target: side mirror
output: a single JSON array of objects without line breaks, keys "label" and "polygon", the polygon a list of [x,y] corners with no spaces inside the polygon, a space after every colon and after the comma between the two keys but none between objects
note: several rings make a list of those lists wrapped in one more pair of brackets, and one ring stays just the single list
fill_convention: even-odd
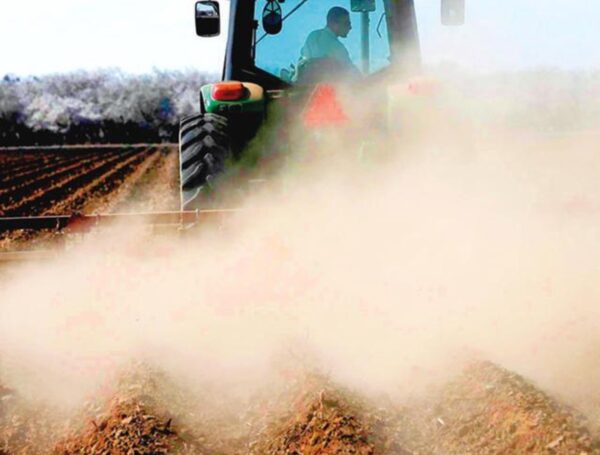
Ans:
[{"label": "side mirror", "polygon": [[282,29],[283,17],[281,5],[280,5],[278,0],[268,0],[263,10],[262,21],[263,28],[266,33],[270,35],[274,35],[279,33]]},{"label": "side mirror", "polygon": [[196,34],[202,37],[212,37],[220,35],[220,11],[219,2],[212,0],[202,0],[197,2],[196,1],[195,10]]},{"label": "side mirror", "polygon": [[465,0],[441,0],[441,12],[442,24],[448,26],[457,26],[464,25],[465,21]]}]

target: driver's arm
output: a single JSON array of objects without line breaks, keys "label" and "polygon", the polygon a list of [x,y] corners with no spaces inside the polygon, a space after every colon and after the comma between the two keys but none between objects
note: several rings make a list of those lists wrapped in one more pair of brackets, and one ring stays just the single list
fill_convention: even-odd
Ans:
[{"label": "driver's arm", "polygon": [[363,77],[362,73],[355,65],[351,58],[349,53],[347,49],[343,44],[338,41],[336,46],[333,47],[330,54],[332,58],[341,63],[348,69],[350,74],[354,77]]}]

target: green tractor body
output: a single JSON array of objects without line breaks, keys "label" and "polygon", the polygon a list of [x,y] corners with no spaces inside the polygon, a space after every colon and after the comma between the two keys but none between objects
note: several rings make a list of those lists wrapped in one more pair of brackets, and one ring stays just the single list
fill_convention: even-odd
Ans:
[{"label": "green tractor body", "polygon": [[[359,112],[361,124],[371,126],[363,119],[387,115],[389,100],[384,86],[396,78],[418,73],[421,62],[415,0],[229,0],[229,28],[222,81],[202,87],[200,91],[200,113],[182,120],[180,128],[181,201],[183,211],[202,207],[206,190],[231,160],[239,158],[266,120],[273,116],[302,124],[308,129],[345,124],[354,117],[339,106],[340,98],[352,98],[353,94],[377,86],[380,99],[373,102],[377,112],[369,116]],[[203,0],[196,3],[196,31],[199,36],[211,37],[221,33],[221,8],[217,1]],[[440,0],[442,24],[459,25],[464,22],[464,0]],[[343,96],[336,91],[336,86],[347,86]]]}]

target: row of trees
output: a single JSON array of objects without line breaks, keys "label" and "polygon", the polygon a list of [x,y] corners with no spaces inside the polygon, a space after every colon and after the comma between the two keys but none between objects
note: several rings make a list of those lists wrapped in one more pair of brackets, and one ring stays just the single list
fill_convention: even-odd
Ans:
[{"label": "row of trees", "polygon": [[6,76],[0,81],[0,145],[42,145],[72,143],[118,143],[176,141],[178,120],[198,110],[199,87],[216,77],[197,72],[165,72],[157,71],[148,75],[130,75],[117,71],[86,72],[25,78]]},{"label": "row of trees", "polygon": [[[0,146],[97,143],[122,143],[176,141],[179,119],[198,110],[199,87],[218,77],[196,72],[169,72],[157,71],[148,75],[129,75],[116,70],[95,71],[25,78],[6,76],[0,81]],[[523,127],[549,130],[600,125],[600,72],[536,71],[471,75],[452,68],[437,68],[433,71],[443,80],[454,87],[460,105],[475,118],[479,118],[486,123],[504,124],[510,127]]]}]

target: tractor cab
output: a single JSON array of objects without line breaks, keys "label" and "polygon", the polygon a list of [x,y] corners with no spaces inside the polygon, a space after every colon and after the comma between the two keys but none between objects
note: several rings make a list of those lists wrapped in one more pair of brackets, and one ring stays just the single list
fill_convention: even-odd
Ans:
[{"label": "tractor cab", "polygon": [[[277,119],[293,121],[301,115],[304,126],[310,129],[344,125],[349,128],[348,119],[365,128],[373,124],[383,124],[387,99],[375,104],[375,112],[364,112],[359,103],[354,103],[359,115],[347,115],[338,103],[337,87],[376,86],[394,80],[395,76],[417,74],[421,63],[415,1],[429,2],[433,0],[229,0],[228,37],[222,81],[203,86],[200,91],[200,114],[183,119],[180,124],[181,205],[184,210],[202,207],[206,191],[231,160],[238,158],[247,150],[246,146],[259,130],[269,111]],[[199,0],[195,6],[196,32],[200,37],[214,37],[221,33],[223,20],[219,2],[215,0]],[[461,25],[464,21],[466,0],[440,0],[442,25]],[[282,149],[280,137],[276,147]],[[272,128],[277,122],[269,122]]]},{"label": "tractor cab", "polygon": [[[229,31],[223,80],[241,80],[259,84],[267,90],[282,88],[303,81],[303,72],[314,71],[315,66],[323,70],[324,76],[329,72],[344,76],[367,79],[372,75],[391,69],[411,71],[420,66],[420,50],[415,5],[415,0],[230,0]],[[215,36],[215,22],[220,14],[218,2],[204,0],[196,3],[196,31],[199,36],[208,37]],[[441,0],[441,16],[443,25],[461,25],[464,21],[464,0]],[[350,28],[346,34],[338,31],[328,21],[328,14],[335,8],[347,11]],[[343,48],[350,59],[339,58]],[[310,41],[310,36],[315,34],[320,35]]]}]

